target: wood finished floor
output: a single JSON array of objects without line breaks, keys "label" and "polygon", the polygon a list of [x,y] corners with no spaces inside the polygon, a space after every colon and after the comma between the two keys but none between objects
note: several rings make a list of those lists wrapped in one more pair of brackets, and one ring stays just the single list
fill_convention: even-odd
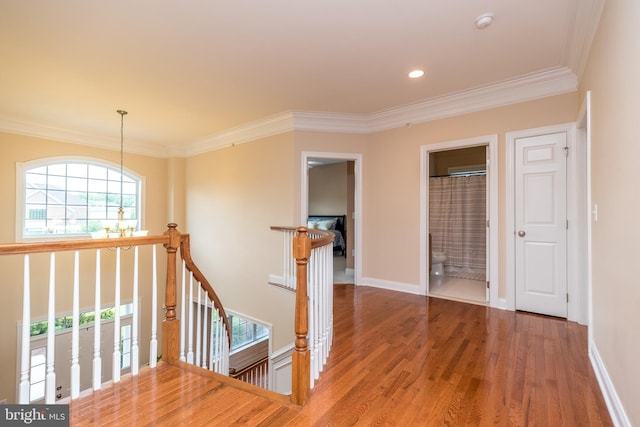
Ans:
[{"label": "wood finished floor", "polygon": [[113,387],[71,403],[71,425],[190,425],[225,426],[234,425],[269,426],[446,426],[587,426],[612,425],[594,374],[588,360],[586,327],[558,319],[506,311],[441,299],[423,297],[372,288],[335,285],[335,332],[334,345],[325,370],[313,391],[309,402],[303,409],[263,396],[256,396],[234,388],[212,376],[180,371],[178,367],[165,365],[155,372],[145,369],[137,379],[128,379]]}]

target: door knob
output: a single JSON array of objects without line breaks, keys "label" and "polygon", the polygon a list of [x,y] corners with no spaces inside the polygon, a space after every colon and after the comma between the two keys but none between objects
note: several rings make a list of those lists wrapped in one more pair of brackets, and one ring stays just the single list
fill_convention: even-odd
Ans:
[{"label": "door knob", "polygon": [[518,236],[523,237],[527,234],[525,232],[524,230],[520,230],[519,232],[518,230]]}]

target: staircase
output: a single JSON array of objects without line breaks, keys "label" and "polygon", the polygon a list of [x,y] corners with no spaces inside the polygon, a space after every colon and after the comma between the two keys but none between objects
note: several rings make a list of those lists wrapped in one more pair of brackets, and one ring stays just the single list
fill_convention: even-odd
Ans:
[{"label": "staircase", "polygon": [[[49,295],[48,324],[53,324],[56,317],[56,300],[63,298],[59,293],[56,270],[71,270],[72,318],[71,370],[66,372],[57,368],[54,327],[47,330],[46,369],[44,404],[71,402],[72,416],[90,413],[101,419],[116,406],[119,414],[128,401],[153,408],[168,399],[163,408],[175,407],[187,412],[185,399],[190,400],[200,395],[205,401],[216,391],[234,388],[236,394],[252,394],[265,401],[259,405],[281,405],[275,412],[282,414],[308,401],[311,385],[315,381],[328,354],[332,333],[325,327],[333,321],[325,305],[319,312],[317,302],[332,295],[316,286],[317,277],[326,275],[307,271],[310,257],[332,242],[330,234],[310,237],[304,227],[297,228],[291,244],[296,267],[295,349],[292,358],[292,396],[284,396],[229,378],[230,328],[225,310],[209,282],[193,261],[190,252],[190,236],[179,232],[175,224],[170,224],[163,235],[109,239],[65,241],[0,245],[0,257],[22,257],[23,273],[23,325],[31,325],[32,296],[36,292]],[[107,282],[113,297],[115,310],[113,349],[110,355],[113,365],[112,378],[104,384],[101,357],[109,353],[110,347],[102,343],[101,332],[105,323],[96,315],[93,352],[80,351],[79,335],[80,300],[87,300],[87,292],[93,297],[96,314],[103,307],[102,298]],[[35,403],[32,399],[34,371],[32,366],[30,328],[23,326],[20,341],[20,371],[18,403]],[[132,295],[132,334],[130,338],[131,374],[121,375],[122,344],[120,333],[122,299]],[[68,397],[61,396],[56,377],[70,374]],[[81,386],[81,365],[83,377],[91,370],[92,387]],[[157,309],[161,305],[166,313],[159,332]],[[74,260],[69,265],[60,266],[55,257]],[[150,306],[150,310],[139,310],[144,304],[138,298],[139,293],[146,296],[141,299]],[[163,289],[158,278],[164,267],[166,272]],[[159,246],[164,248],[167,257],[156,257]],[[157,294],[164,292],[164,303],[160,305]],[[145,413],[145,409],[138,407],[137,414]],[[49,263],[42,261],[48,256]]]}]

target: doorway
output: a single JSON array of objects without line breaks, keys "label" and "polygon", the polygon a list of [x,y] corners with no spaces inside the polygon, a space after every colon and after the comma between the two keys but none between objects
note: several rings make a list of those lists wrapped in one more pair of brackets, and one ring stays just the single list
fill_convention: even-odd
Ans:
[{"label": "doorway", "polygon": [[[497,246],[497,134],[474,138],[421,146],[421,228],[420,233],[421,255],[421,285],[423,294],[498,307]],[[461,194],[457,195],[454,205],[467,204],[465,210],[452,214],[445,205],[457,190],[452,187],[459,187]],[[462,233],[462,223],[472,226]]]},{"label": "doorway", "polygon": [[317,223],[331,223],[335,220],[337,224],[333,231],[337,234],[334,244],[334,283],[345,284],[359,284],[361,275],[361,208],[362,204],[361,195],[361,169],[362,155],[346,153],[302,152],[301,205],[301,221],[308,223],[310,218],[323,220]]},{"label": "doorway", "polygon": [[[588,256],[590,225],[588,218],[589,201],[588,138],[576,136],[576,123],[558,125],[506,133],[507,177],[506,203],[508,207],[506,224],[507,248],[507,264],[506,309],[515,310],[520,306],[517,302],[517,277],[519,268],[516,256],[516,246],[520,237],[517,232],[526,230],[519,230],[516,221],[516,141],[556,134],[565,135],[567,149],[561,154],[566,157],[566,219],[563,225],[566,231],[565,260],[565,272],[562,272],[566,285],[562,299],[564,310],[559,316],[582,323],[587,323],[589,306],[588,299],[588,287],[589,277]],[[538,311],[530,308],[529,311]],[[548,287],[547,293],[551,292]]]},{"label": "doorway", "polygon": [[429,295],[445,298],[472,302],[485,305],[489,299],[486,292],[487,224],[487,166],[486,162],[488,147],[484,145],[429,153],[430,172],[429,177],[429,243],[431,255],[429,289]]}]

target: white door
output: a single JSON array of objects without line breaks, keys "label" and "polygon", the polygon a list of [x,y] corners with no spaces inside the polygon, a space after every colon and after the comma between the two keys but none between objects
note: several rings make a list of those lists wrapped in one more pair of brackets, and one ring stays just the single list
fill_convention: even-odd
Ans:
[{"label": "white door", "polygon": [[567,136],[565,132],[519,138],[515,139],[515,251],[516,309],[526,311],[567,318],[567,241],[566,186],[566,158]]}]

